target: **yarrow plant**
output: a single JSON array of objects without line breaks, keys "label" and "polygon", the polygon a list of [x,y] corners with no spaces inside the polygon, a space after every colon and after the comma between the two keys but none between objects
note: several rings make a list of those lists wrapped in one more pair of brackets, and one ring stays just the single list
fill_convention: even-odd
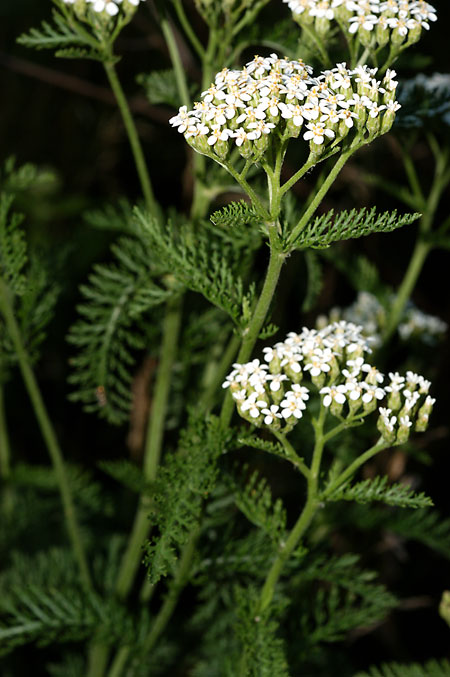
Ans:
[{"label": "yarrow plant", "polygon": [[404,377],[391,372],[385,384],[386,376],[365,360],[366,355],[371,352],[371,338],[363,335],[363,327],[343,320],[317,330],[304,328],[300,333],[290,332],[285,341],[263,349],[266,365],[255,359],[245,364],[233,364],[234,368],[223,384],[224,389],[229,387],[240,415],[255,426],[268,426],[271,431],[287,434],[308,411],[308,400],[313,400],[312,394],[321,396],[322,405],[334,416],[348,425],[356,421],[360,422],[377,409],[378,413],[377,426],[384,440],[390,444],[401,444],[407,441],[412,425],[418,432],[426,430],[435,399],[428,395],[430,382],[409,370]]},{"label": "yarrow plant", "polygon": [[[0,442],[1,518],[7,532],[0,540],[5,570],[0,576],[0,653],[7,655],[5,673],[18,675],[16,650],[28,644],[52,645],[52,665],[38,665],[41,674],[104,677],[189,674],[198,677],[283,677],[300,674],[354,676],[356,662],[347,648],[338,668],[332,645],[380,625],[399,602],[375,573],[361,566],[386,550],[388,540],[396,542],[394,554],[412,537],[450,559],[450,525],[431,512],[432,499],[417,490],[421,478],[408,466],[409,452],[417,465],[423,460],[429,422],[435,402],[431,365],[411,339],[420,335],[429,342],[445,331],[445,323],[418,310],[409,300],[426,257],[433,247],[449,248],[450,219],[433,228],[440,199],[450,180],[450,154],[443,137],[425,133],[436,166],[431,185],[412,159],[414,133],[403,140],[398,129],[422,128],[448,109],[448,100],[413,106],[396,59],[437,20],[436,10],[422,0],[284,0],[293,14],[272,27],[268,0],[152,0],[53,0],[52,18],[18,38],[23,46],[53,50],[58,58],[91,59],[103,68],[120,112],[136,170],[138,194],[84,214],[87,224],[118,235],[105,264],[97,264],[80,291],[82,299],[70,330],[70,399],[116,428],[117,447],[88,474],[66,460],[34,371],[57,296],[42,262],[30,252],[13,203],[39,200],[40,170],[8,160],[0,171]],[[161,69],[137,76],[157,114],[161,135],[142,124],[147,145],[143,145],[133,112],[145,109],[138,96],[131,107],[119,77],[120,50],[144,43],[117,39],[139,10],[135,26],[146,33]],[[399,289],[390,288],[372,262],[348,241],[416,223],[417,243]],[[19,366],[50,459],[51,469],[17,461],[12,453],[23,439],[7,421],[6,386]],[[349,308],[330,307],[333,286],[342,273],[359,296]],[[402,159],[408,186],[397,185],[389,179],[390,163],[380,164],[371,144]],[[377,189],[390,193],[394,209],[382,212],[358,201],[364,181],[368,204]],[[163,183],[183,186],[183,209],[163,206],[171,199],[159,195]],[[107,450],[89,448],[105,431],[82,434],[91,465]],[[394,663],[358,677],[413,674]],[[400,558],[395,569],[403,595],[408,571]],[[344,180],[358,189],[341,191],[337,178],[350,161]],[[435,677],[428,664],[411,668],[418,677]],[[442,660],[435,675],[450,674],[450,663]],[[186,163],[179,184],[174,175],[186,153]],[[69,435],[73,449],[80,436],[76,429]],[[275,16],[284,3],[270,0]],[[407,214],[396,211],[398,200],[407,205]],[[449,618],[445,594],[440,615]],[[396,349],[400,335],[406,361]],[[386,528],[400,540],[380,536]],[[390,563],[390,587],[397,582]],[[391,508],[407,508],[404,518]],[[154,191],[153,171],[160,179]]]},{"label": "yarrow plant", "polygon": [[370,55],[375,61],[386,46],[389,50],[385,67],[390,63],[405,49],[416,43],[420,39],[423,29],[430,30],[430,24],[438,19],[435,8],[424,0],[283,0],[292,11],[293,18],[304,29],[312,44],[323,55],[327,53],[323,42],[336,24],[344,35],[348,45],[352,61],[358,59],[358,45],[363,46],[365,58]]}]

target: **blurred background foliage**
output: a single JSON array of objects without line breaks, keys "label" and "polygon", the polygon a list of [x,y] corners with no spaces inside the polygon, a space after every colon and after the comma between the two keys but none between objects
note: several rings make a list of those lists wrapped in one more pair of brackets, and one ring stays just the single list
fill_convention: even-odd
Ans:
[{"label": "blurred background foliage", "polygon": [[[55,280],[62,288],[37,373],[66,456],[75,462],[81,462],[95,473],[98,460],[122,457],[129,431],[83,413],[79,404],[69,403],[67,379],[70,349],[65,339],[80,299],[78,287],[85,280],[93,263],[108,260],[110,243],[117,237],[113,230],[93,228],[84,221],[83,213],[104,203],[117,201],[123,194],[134,203],[141,195],[123,125],[99,63],[55,60],[51,53],[31,52],[16,44],[15,38],[50,14],[50,3],[31,0],[2,0],[0,7],[0,71],[1,85],[0,140],[2,161],[14,154],[19,165],[30,161],[40,168],[39,182],[18,195],[18,208],[25,213],[29,241],[50,260]],[[400,606],[374,633],[351,635],[335,654],[353,652],[355,666],[386,660],[419,661],[448,654],[448,629],[436,613],[441,592],[450,586],[450,561],[419,545],[405,545],[395,533],[385,532],[378,542],[368,541],[365,557],[381,574],[384,582],[404,600]],[[137,121],[157,197],[164,207],[174,205],[182,211],[189,204],[192,180],[186,143],[166,124],[174,109],[149,103],[135,76],[170,65],[162,34],[145,4],[118,40],[117,47],[123,57],[118,69]],[[429,432],[419,441],[428,465],[407,459],[401,450],[381,459],[384,469],[393,479],[405,478],[432,497],[442,516],[450,516],[449,483],[449,335],[438,346],[421,348],[425,377],[433,380],[433,396],[438,398]],[[405,137],[394,131],[355,156],[343,171],[322,207],[326,210],[378,205],[381,210],[403,207],[398,201],[365,180],[364,172],[382,172],[385,181],[404,182],[399,146]],[[333,305],[347,305],[355,299],[355,292],[336,266],[327,265],[323,287],[314,310],[302,314],[305,272],[302,257],[295,254],[283,274],[273,320],[284,330],[298,330],[302,324],[312,325],[318,312],[328,312]],[[374,235],[356,242],[342,243],[331,254],[352,262],[362,253],[376,265],[383,281],[395,288],[402,279],[413,245],[414,225],[387,235]],[[46,464],[46,454],[20,380],[8,384],[6,403],[15,460]],[[400,78],[413,76],[418,70],[426,75],[448,69],[448,27],[450,8],[446,2],[435,2],[440,18],[429,33],[395,65]],[[450,324],[449,251],[434,250],[428,259],[413,297],[418,307]],[[425,186],[429,185],[434,159],[423,135],[418,134],[411,153]],[[271,1],[260,17],[268,28],[289,16],[289,9],[278,0]],[[351,540],[362,538],[349,525],[345,537],[337,530],[333,546],[338,553],[351,548]],[[189,51],[183,48],[184,66],[196,92],[200,75]],[[304,200],[314,181],[309,175],[294,188],[297,199]],[[393,366],[407,357],[407,348],[394,340],[391,357]],[[439,205],[437,225],[449,215],[448,194]],[[206,28],[187,3],[200,37],[206,35]],[[289,478],[281,474],[275,481],[281,483],[280,493],[289,493]],[[145,367],[152,378],[152,356]],[[219,206],[236,195],[221,196]],[[264,471],[264,459],[258,465]]]}]

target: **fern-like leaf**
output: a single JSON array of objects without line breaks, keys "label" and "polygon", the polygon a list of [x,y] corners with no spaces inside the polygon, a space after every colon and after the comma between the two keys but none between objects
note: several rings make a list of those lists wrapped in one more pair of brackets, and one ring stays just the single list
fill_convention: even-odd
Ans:
[{"label": "fern-like leaf", "polygon": [[422,664],[415,663],[411,664],[389,663],[382,664],[378,667],[374,666],[367,671],[359,672],[353,677],[448,677],[450,674],[450,663],[447,659],[438,660],[434,659]]},{"label": "fern-like leaf", "polygon": [[151,492],[151,488],[145,479],[142,470],[136,465],[124,459],[114,461],[109,461],[103,460],[98,463],[99,468],[104,472],[124,486],[134,492],[139,494]]},{"label": "fern-like leaf", "polygon": [[27,262],[27,250],[24,232],[20,227],[23,221],[24,216],[16,213],[11,213],[11,209],[14,197],[3,193],[0,196],[0,276],[14,294],[22,294],[25,288],[26,280],[24,273],[24,268]]},{"label": "fern-like leaf", "polygon": [[96,42],[94,38],[89,36],[84,28],[72,16],[69,20],[56,10],[52,11],[52,24],[46,21],[42,22],[40,28],[31,28],[28,34],[23,34],[17,39],[18,43],[27,47],[38,49],[51,49],[55,50],[57,56],[68,58],[88,58],[103,61],[102,55],[96,47]]},{"label": "fern-like leaf", "polygon": [[397,604],[396,599],[381,585],[375,582],[376,574],[361,569],[358,565],[358,557],[350,553],[341,557],[326,558],[321,556],[310,563],[303,563],[303,570],[299,575],[299,580],[322,581],[327,584],[318,588],[317,593],[312,602],[309,614],[303,618],[303,632],[310,646],[322,642],[335,642],[343,638],[349,630],[358,627],[371,625],[383,619]]},{"label": "fern-like leaf", "polygon": [[432,500],[423,493],[417,494],[408,486],[399,483],[388,485],[388,478],[379,476],[373,479],[368,479],[353,485],[340,487],[328,497],[328,500],[335,501],[345,500],[346,501],[354,501],[361,504],[375,502],[382,502],[388,505],[415,509],[433,506]]},{"label": "fern-like leaf", "polygon": [[245,658],[246,676],[251,677],[289,677],[289,670],[285,652],[283,640],[277,636],[278,626],[276,616],[280,614],[280,609],[275,610],[271,607],[271,612],[258,613],[259,601],[258,591],[252,587],[244,589],[236,587],[235,592],[238,621],[236,630],[243,646]]},{"label": "fern-like leaf", "polygon": [[78,308],[80,318],[70,330],[68,340],[78,351],[71,361],[73,370],[69,381],[77,388],[70,397],[74,400],[83,402],[87,411],[95,411],[113,423],[121,423],[127,420],[132,398],[130,386],[132,381],[136,352],[144,349],[146,345],[150,309],[166,302],[177,293],[175,289],[164,289],[152,280],[149,266],[151,254],[139,239],[124,236],[111,248],[116,260],[112,264],[95,266],[88,283],[80,288],[85,300]]},{"label": "fern-like leaf", "polygon": [[165,225],[135,209],[137,218],[148,241],[149,247],[164,261],[180,283],[192,290],[202,294],[208,301],[225,311],[239,327],[241,323],[242,312],[246,297],[244,293],[242,280],[239,275],[239,258],[235,248],[214,241],[208,232],[202,232],[199,228],[194,231],[187,225],[177,228],[173,224]]},{"label": "fern-like leaf", "polygon": [[190,424],[181,435],[179,449],[167,457],[166,465],[162,468],[158,477],[154,519],[159,528],[160,534],[147,544],[145,562],[148,566],[150,580],[154,583],[171,571],[175,565],[180,550],[192,534],[198,527],[204,500],[213,489],[218,475],[217,460],[227,446],[229,434],[223,431],[217,418],[211,417],[205,420],[200,418],[191,418]]},{"label": "fern-like leaf", "polygon": [[257,471],[251,475],[249,480],[243,488],[235,492],[235,501],[237,506],[244,514],[248,520],[268,534],[274,544],[278,546],[284,535],[286,530],[286,513],[281,499],[273,500],[271,490],[266,480],[260,477]]},{"label": "fern-like leaf", "polygon": [[397,211],[378,213],[374,207],[369,210],[365,208],[359,210],[343,211],[337,214],[332,210],[316,218],[306,226],[292,245],[295,249],[315,248],[319,249],[328,247],[334,242],[362,237],[372,233],[389,232],[406,225],[410,225],[422,215],[418,213],[398,215]]}]

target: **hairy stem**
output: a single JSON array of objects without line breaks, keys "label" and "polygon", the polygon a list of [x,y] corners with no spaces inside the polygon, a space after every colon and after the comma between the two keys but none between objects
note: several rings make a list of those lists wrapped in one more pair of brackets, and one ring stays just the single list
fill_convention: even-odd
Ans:
[{"label": "hairy stem", "polygon": [[67,530],[78,566],[82,583],[87,590],[92,589],[92,583],[74,504],[71,490],[64,463],[63,456],[32,368],[28,354],[24,346],[19,328],[13,312],[9,290],[4,282],[0,277],[0,311],[3,315],[8,333],[14,346],[22,376],[44,440],[52,462],[60,493]]},{"label": "hairy stem", "polygon": [[105,62],[104,66],[109,82],[114,94],[121,113],[132,151],[137,171],[147,208],[154,216],[158,216],[158,207],[154,195],[142,148],[141,144],[131,112],[126,98],[116,72],[115,65],[111,62]]}]

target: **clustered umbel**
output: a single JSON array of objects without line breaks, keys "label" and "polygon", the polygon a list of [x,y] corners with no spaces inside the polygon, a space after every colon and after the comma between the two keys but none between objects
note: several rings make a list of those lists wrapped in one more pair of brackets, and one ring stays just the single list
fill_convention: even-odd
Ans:
[{"label": "clustered umbel", "polygon": [[[382,334],[387,322],[387,313],[385,308],[380,302],[375,295],[365,291],[360,291],[357,296],[356,301],[346,308],[333,307],[328,315],[322,315],[318,317],[316,327],[320,329],[331,323],[343,320],[363,326],[363,335],[371,337],[373,347],[380,346],[382,338]],[[423,312],[411,302],[409,302],[401,318],[398,328],[399,337],[405,341],[413,339],[418,339],[424,343],[432,345],[442,338],[448,328],[447,324],[437,317]]]},{"label": "clustered umbel", "polygon": [[241,70],[224,69],[216,75],[214,84],[202,94],[202,101],[195,103],[192,111],[183,106],[170,122],[198,152],[225,160],[233,146],[237,147],[241,155],[248,160],[261,158],[268,149],[272,140],[285,140],[298,137],[302,131],[304,140],[309,142],[311,154],[319,156],[326,146],[339,144],[351,131],[367,140],[388,131],[393,124],[395,112],[401,107],[395,99],[396,83],[394,71],[388,70],[381,81],[376,79],[377,69],[363,65],[349,70],[344,62],[314,78],[312,68],[300,60],[292,60],[272,54],[267,57],[256,56]]},{"label": "clustered umbel", "polygon": [[87,18],[90,11],[91,11],[107,19],[118,15],[121,10],[121,8],[125,15],[130,15],[135,12],[140,2],[145,0],[63,0],[64,4],[72,5],[75,12],[79,18]]},{"label": "clustered umbel", "polygon": [[285,341],[263,349],[264,361],[255,359],[245,364],[234,364],[222,387],[230,389],[239,414],[253,425],[262,426],[287,434],[304,415],[314,394],[319,394],[323,406],[335,417],[350,424],[378,411],[377,427],[383,438],[390,444],[400,444],[407,440],[411,430],[425,431],[435,400],[428,395],[431,383],[419,375],[408,370],[405,377],[391,372],[387,378],[374,366],[367,362],[365,356],[371,352],[371,340],[363,335],[363,327],[341,320],[326,326],[319,330],[303,328],[300,333],[290,332]]},{"label": "clustered umbel", "polygon": [[364,46],[383,47],[389,43],[396,46],[413,44],[419,40],[423,28],[429,31],[429,23],[437,20],[436,10],[427,2],[423,0],[283,0],[293,12],[293,17],[299,24],[313,28],[320,37],[326,35],[330,29],[332,21],[336,21],[344,32],[350,36],[355,35]]}]

